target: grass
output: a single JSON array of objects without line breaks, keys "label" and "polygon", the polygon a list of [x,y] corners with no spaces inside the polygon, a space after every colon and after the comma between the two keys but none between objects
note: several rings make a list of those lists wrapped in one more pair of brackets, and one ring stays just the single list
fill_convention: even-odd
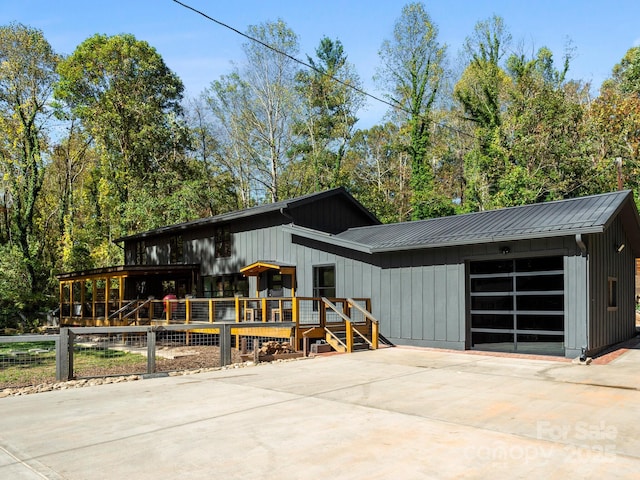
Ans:
[{"label": "grass", "polygon": [[[56,354],[54,341],[33,342],[0,343],[0,389],[11,387],[18,387],[55,382],[56,372]],[[111,375],[123,375],[146,372],[146,359],[143,355],[100,347],[75,346],[74,351],[74,376],[79,377],[85,377]]]}]

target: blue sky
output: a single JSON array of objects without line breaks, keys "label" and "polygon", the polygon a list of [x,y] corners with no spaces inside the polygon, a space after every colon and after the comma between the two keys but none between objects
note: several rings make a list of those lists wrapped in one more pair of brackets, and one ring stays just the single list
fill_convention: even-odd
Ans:
[{"label": "blue sky", "polygon": [[[85,39],[96,33],[108,34],[131,33],[155,47],[171,69],[179,75],[185,84],[187,96],[196,97],[214,80],[231,71],[231,62],[243,61],[242,45],[246,40],[237,34],[205,19],[170,0],[0,0],[0,25],[15,21],[41,29],[57,53],[69,54]],[[475,24],[495,14],[502,16],[514,40],[514,47],[521,46],[529,53],[543,46],[550,47],[559,61],[568,41],[572,41],[575,56],[568,76],[593,83],[595,91],[630,47],[640,45],[640,1],[620,0],[490,1],[435,0],[423,2],[433,21],[439,27],[439,41],[448,45],[450,59],[454,63],[464,39],[472,32]],[[393,25],[407,1],[385,0],[280,0],[182,0],[187,4],[241,31],[249,26],[281,18],[300,38],[300,60],[313,53],[321,38],[325,36],[342,41],[350,62],[354,65],[368,91],[379,95],[371,79],[379,65],[377,52],[383,40],[391,36]],[[365,127],[381,121],[387,106],[370,102],[368,108],[359,114]]]}]

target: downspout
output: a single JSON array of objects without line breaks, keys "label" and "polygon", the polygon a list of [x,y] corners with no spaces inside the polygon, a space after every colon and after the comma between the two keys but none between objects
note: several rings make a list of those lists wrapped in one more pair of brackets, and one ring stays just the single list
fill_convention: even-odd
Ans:
[{"label": "downspout", "polygon": [[582,237],[582,234],[576,234],[575,237],[577,246],[578,246],[581,252],[583,257],[587,257],[587,248],[585,243]]},{"label": "downspout", "polygon": [[586,273],[584,281],[585,283],[585,292],[587,296],[587,320],[585,323],[585,336],[586,344],[582,348],[580,358],[580,362],[585,362],[587,358],[587,351],[589,343],[589,327],[591,316],[591,306],[589,286],[589,274],[588,261],[587,248],[583,238],[582,239],[582,234],[576,234],[575,237],[576,243],[581,252],[582,257],[586,258]]},{"label": "downspout", "polygon": [[281,207],[280,210],[281,215],[285,217],[290,220],[291,225],[295,224],[294,219],[287,211],[286,207]]}]

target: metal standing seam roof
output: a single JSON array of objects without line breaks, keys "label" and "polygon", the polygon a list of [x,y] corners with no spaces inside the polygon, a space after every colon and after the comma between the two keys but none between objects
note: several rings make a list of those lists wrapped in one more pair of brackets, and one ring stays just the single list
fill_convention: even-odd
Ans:
[{"label": "metal standing seam roof", "polygon": [[286,200],[265,204],[245,209],[203,218],[181,223],[158,228],[156,229],[118,238],[114,242],[119,242],[174,232],[181,231],[197,227],[228,222],[234,220],[292,208],[316,201],[323,198],[342,195],[348,200],[352,202],[353,206],[361,211],[370,218],[372,223],[380,224],[379,220],[370,212],[363,207],[358,201],[354,199],[348,191],[342,187],[338,187],[327,191],[313,193]]},{"label": "metal standing seam roof", "polygon": [[353,228],[336,235],[318,234],[293,226],[289,228],[292,233],[370,253],[494,242],[603,232],[623,208],[631,209],[632,217],[627,214],[625,219],[635,218],[630,227],[635,251],[640,251],[640,222],[631,191],[626,190],[591,196],[501,209],[426,220]]}]

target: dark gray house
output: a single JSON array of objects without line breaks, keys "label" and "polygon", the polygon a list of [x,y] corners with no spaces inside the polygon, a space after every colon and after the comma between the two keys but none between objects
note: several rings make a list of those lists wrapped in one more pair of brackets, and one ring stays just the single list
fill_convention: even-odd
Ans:
[{"label": "dark gray house", "polygon": [[[180,295],[203,297],[257,296],[262,297],[370,297],[373,314],[380,322],[380,334],[397,344],[462,349],[479,349],[572,356],[594,353],[635,335],[635,258],[640,256],[640,220],[631,191],[627,191],[428,220],[383,225],[344,189],[337,189],[136,234],[117,240],[124,243],[127,268],[146,272],[137,283],[129,282],[127,296],[131,299],[136,291],[161,297],[168,284]],[[167,271],[170,265],[182,266],[172,278],[148,275],[155,269]]]}]

